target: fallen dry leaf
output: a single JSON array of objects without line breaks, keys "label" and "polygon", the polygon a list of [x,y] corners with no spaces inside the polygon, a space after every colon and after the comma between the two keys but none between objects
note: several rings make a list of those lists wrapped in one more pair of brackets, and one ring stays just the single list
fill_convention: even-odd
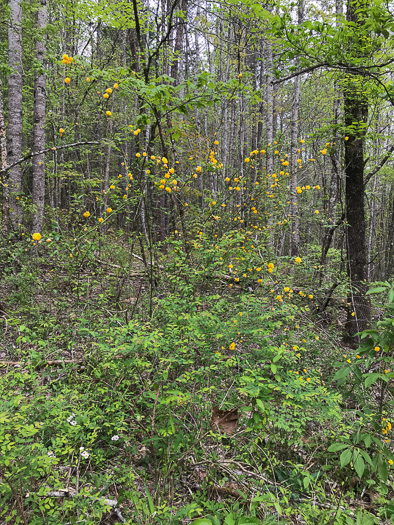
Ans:
[{"label": "fallen dry leaf", "polygon": [[231,435],[234,431],[237,426],[240,415],[237,408],[232,409],[227,411],[220,410],[218,406],[214,406],[213,409],[211,419],[211,426],[214,428],[219,428],[224,431],[227,435]]}]

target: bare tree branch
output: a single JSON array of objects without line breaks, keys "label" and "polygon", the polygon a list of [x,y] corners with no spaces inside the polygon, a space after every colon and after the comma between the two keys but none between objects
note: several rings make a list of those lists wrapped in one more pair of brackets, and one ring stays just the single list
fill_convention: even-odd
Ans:
[{"label": "bare tree branch", "polygon": [[84,141],[80,142],[49,148],[36,152],[32,152],[17,161],[6,167],[0,170],[0,174],[8,171],[15,166],[20,164],[38,155],[52,151],[55,151],[72,147],[83,145],[99,145],[101,142],[91,141]]},{"label": "bare tree branch", "polygon": [[377,174],[390,158],[394,150],[394,145],[393,145],[389,148],[388,152],[378,165],[370,172],[368,174],[365,178],[364,183],[364,188],[365,188],[370,179],[376,174]]}]

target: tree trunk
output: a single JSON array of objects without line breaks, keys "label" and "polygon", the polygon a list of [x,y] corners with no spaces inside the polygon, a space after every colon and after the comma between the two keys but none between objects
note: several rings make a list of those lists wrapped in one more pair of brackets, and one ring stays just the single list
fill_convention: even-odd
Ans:
[{"label": "tree trunk", "polygon": [[[10,0],[9,4],[11,13],[8,30],[8,41],[9,67],[13,70],[8,79],[8,132],[7,157],[8,165],[12,164],[21,158],[22,154],[22,142],[23,124],[22,101],[22,0]],[[22,220],[22,209],[19,198],[21,193],[22,171],[20,163],[8,171],[8,176],[7,176],[9,192],[10,226],[14,229],[18,227]]]},{"label": "tree trunk", "polygon": [[[299,120],[300,98],[300,76],[297,76],[294,81],[294,93],[291,118],[291,174],[290,189],[291,197],[290,201],[292,220],[292,230],[290,238],[290,252],[292,256],[298,256],[299,254],[300,237],[299,224],[298,199],[297,189],[298,181],[298,175],[297,171],[299,165],[297,161],[302,158],[301,157],[297,150],[300,149],[299,138]],[[304,15],[304,4],[303,0],[300,0],[298,8],[298,23],[299,25],[303,23]]]},{"label": "tree trunk", "polygon": [[[6,132],[4,114],[3,89],[1,78],[0,79],[0,169],[2,170],[6,168],[7,164],[7,155]],[[2,191],[2,228],[1,226],[2,235],[4,235],[8,232],[9,228],[9,197],[8,187],[3,184],[7,181],[6,174],[2,177],[2,185],[1,183]]]},{"label": "tree trunk", "polygon": [[[182,53],[184,30],[186,23],[181,17],[178,17],[177,22],[178,26],[177,27],[175,40],[174,51],[174,57],[173,62],[171,68],[171,77],[177,81],[178,74],[179,68],[179,62],[181,58]],[[186,17],[187,13],[187,0],[180,0],[180,9]]]},{"label": "tree trunk", "polygon": [[[41,34],[46,27],[47,23],[47,9],[46,0],[41,0],[41,4],[37,13],[37,27],[39,34],[36,44],[36,56],[40,69],[35,75],[34,100],[33,147],[32,145],[32,152],[45,150],[45,129],[46,75],[44,69],[44,62],[46,54],[46,35]],[[44,214],[45,184],[45,162],[44,154],[33,156],[33,181],[32,200],[35,207],[35,212],[33,216],[32,232],[41,232],[43,224]]]},{"label": "tree trunk", "polygon": [[[347,324],[347,332],[351,336],[358,332],[367,328],[370,320],[370,303],[366,295],[367,261],[366,230],[366,224],[364,204],[364,145],[368,115],[368,101],[366,95],[362,91],[363,78],[355,75],[348,75],[344,90],[344,116],[348,139],[345,143],[345,187],[347,230],[347,262],[348,274],[351,287],[351,294],[348,300],[351,304]],[[347,16],[348,21],[360,25],[359,12],[360,2],[349,1],[348,5]]]}]

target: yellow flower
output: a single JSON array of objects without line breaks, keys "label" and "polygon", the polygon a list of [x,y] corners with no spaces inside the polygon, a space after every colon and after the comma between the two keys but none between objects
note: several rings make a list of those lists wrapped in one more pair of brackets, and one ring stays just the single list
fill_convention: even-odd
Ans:
[{"label": "yellow flower", "polygon": [[86,218],[88,218],[90,215],[91,214],[87,211],[82,215]]},{"label": "yellow flower", "polygon": [[41,238],[41,234],[39,233],[33,233],[32,236],[33,239],[37,241],[39,241]]},{"label": "yellow flower", "polygon": [[285,287],[284,290],[284,292],[289,292],[290,290],[290,288],[289,287]]},{"label": "yellow flower", "polygon": [[68,77],[66,77],[64,81],[67,85],[68,84],[70,83],[70,78]]},{"label": "yellow flower", "polygon": [[97,220],[101,223],[102,223],[104,219],[101,217]]},{"label": "yellow flower", "polygon": [[230,344],[229,347],[230,350],[235,350],[235,343],[234,342]]},{"label": "yellow flower", "polygon": [[113,89],[118,89],[119,86],[118,83],[115,83],[113,87],[115,88]]},{"label": "yellow flower", "polygon": [[112,208],[108,207],[110,208],[107,208],[106,212],[109,213],[113,212],[112,211]]},{"label": "yellow flower", "polygon": [[380,350],[380,347],[379,346],[375,346],[374,350],[377,352],[381,351]]},{"label": "yellow flower", "polygon": [[165,190],[169,193],[171,193],[171,188],[170,187],[166,187]]},{"label": "yellow flower", "polygon": [[307,296],[311,299],[313,299],[313,295],[311,294]]},{"label": "yellow flower", "polygon": [[49,238],[47,238],[46,241],[48,243],[50,243],[52,240]]},{"label": "yellow flower", "polygon": [[136,157],[138,158],[142,155],[140,153],[136,153]]},{"label": "yellow flower", "polygon": [[106,99],[110,98],[109,97],[108,93],[104,93],[103,97]]},{"label": "yellow flower", "polygon": [[112,114],[112,112],[110,111],[106,111],[106,114],[109,118]]},{"label": "yellow flower", "polygon": [[202,170],[201,166],[197,166],[196,171],[198,173],[200,173]]},{"label": "yellow flower", "polygon": [[62,128],[60,128],[59,131],[60,134],[64,133],[64,129]]},{"label": "yellow flower", "polygon": [[282,296],[281,295],[277,295],[276,299],[281,302],[282,302]]},{"label": "yellow flower", "polygon": [[219,143],[216,139],[214,142],[215,145],[218,145]]},{"label": "yellow flower", "polygon": [[317,185],[314,187],[318,190],[320,190],[320,186],[318,185]]},{"label": "yellow flower", "polygon": [[321,152],[324,156],[327,152],[327,151],[324,147],[323,151],[322,149]]},{"label": "yellow flower", "polygon": [[112,185],[111,184],[110,189],[115,189],[115,187],[116,186]]},{"label": "yellow flower", "polygon": [[347,135],[345,138],[345,140],[346,142],[349,138]]},{"label": "yellow flower", "polygon": [[91,78],[90,80],[90,77],[87,77],[86,80],[88,82],[90,82]]},{"label": "yellow flower", "polygon": [[111,94],[112,94],[112,89],[111,88],[107,88],[106,93]]},{"label": "yellow flower", "polygon": [[319,214],[319,211],[317,210],[316,209],[314,213],[317,215]]},{"label": "yellow flower", "polygon": [[168,161],[166,157],[162,157],[162,159],[161,159],[163,163],[164,164],[168,164]]},{"label": "yellow flower", "polygon": [[260,272],[261,271],[261,267],[259,267],[255,269],[257,270],[255,271]]},{"label": "yellow flower", "polygon": [[393,465],[393,460],[391,459],[387,462],[391,465]]},{"label": "yellow flower", "polygon": [[245,163],[249,163],[250,161],[250,159],[249,158],[245,158]]},{"label": "yellow flower", "polygon": [[299,264],[303,261],[302,260],[300,257],[297,257],[295,260],[296,263]]}]

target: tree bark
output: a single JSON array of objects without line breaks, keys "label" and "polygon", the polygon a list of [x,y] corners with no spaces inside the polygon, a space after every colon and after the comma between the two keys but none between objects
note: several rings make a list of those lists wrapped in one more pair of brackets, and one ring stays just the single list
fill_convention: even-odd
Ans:
[{"label": "tree bark", "polygon": [[[13,70],[8,79],[8,128],[7,161],[10,166],[12,164],[22,156],[23,111],[22,104],[22,4],[21,0],[10,0],[9,4],[11,13],[8,30],[8,39],[9,67]],[[15,165],[8,173],[7,179],[9,192],[7,196],[9,198],[10,222],[10,227],[15,230],[22,221],[22,208],[20,202],[22,175],[22,170],[20,165]]]},{"label": "tree bark", "polygon": [[[290,183],[291,203],[290,201],[292,220],[292,230],[290,238],[290,252],[292,256],[298,256],[299,254],[300,237],[299,224],[298,201],[297,187],[298,183],[298,160],[301,159],[301,154],[299,155],[297,150],[300,149],[299,142],[299,116],[301,93],[300,76],[297,76],[294,81],[294,94],[292,106],[291,123],[291,179]],[[303,23],[304,15],[304,1],[300,0],[298,7],[298,23],[299,25]]]},{"label": "tree bark", "polygon": [[[0,169],[5,170],[7,163],[7,155],[6,132],[4,113],[3,91],[3,87],[2,82],[0,77]],[[7,178],[6,177],[5,171],[1,178],[2,196],[2,228],[1,226],[2,235],[5,235],[9,229],[9,209],[8,186],[5,186]]]},{"label": "tree bark", "polygon": [[[183,43],[184,30],[186,23],[181,17],[178,17],[177,22],[178,26],[177,27],[175,40],[174,51],[174,57],[173,62],[171,68],[171,77],[177,81],[178,77],[179,69],[179,65],[180,59]],[[180,0],[180,10],[184,12],[184,15],[187,15],[187,0]]]},{"label": "tree bark", "polygon": [[[347,265],[349,279],[352,291],[349,300],[351,304],[347,324],[347,332],[351,336],[358,332],[367,328],[370,320],[370,304],[366,292],[367,264],[366,225],[364,202],[364,146],[366,130],[368,119],[368,98],[362,91],[362,77],[354,75],[348,75],[344,90],[344,116],[348,139],[344,141],[345,151],[345,187],[347,232]],[[361,24],[359,16],[360,1],[349,0],[347,11],[347,20],[356,24]]]},{"label": "tree bark", "polygon": [[[37,27],[39,34],[36,44],[36,57],[39,64],[40,70],[35,72],[34,101],[33,145],[32,150],[33,153],[45,149],[45,122],[46,100],[46,74],[44,68],[44,62],[46,55],[46,35],[41,34],[47,25],[47,9],[46,0],[41,0],[41,4],[37,13]],[[43,224],[44,216],[45,186],[45,158],[44,154],[38,154],[33,157],[33,181],[32,200],[35,207],[35,212],[33,216],[32,232],[41,232]]]}]

